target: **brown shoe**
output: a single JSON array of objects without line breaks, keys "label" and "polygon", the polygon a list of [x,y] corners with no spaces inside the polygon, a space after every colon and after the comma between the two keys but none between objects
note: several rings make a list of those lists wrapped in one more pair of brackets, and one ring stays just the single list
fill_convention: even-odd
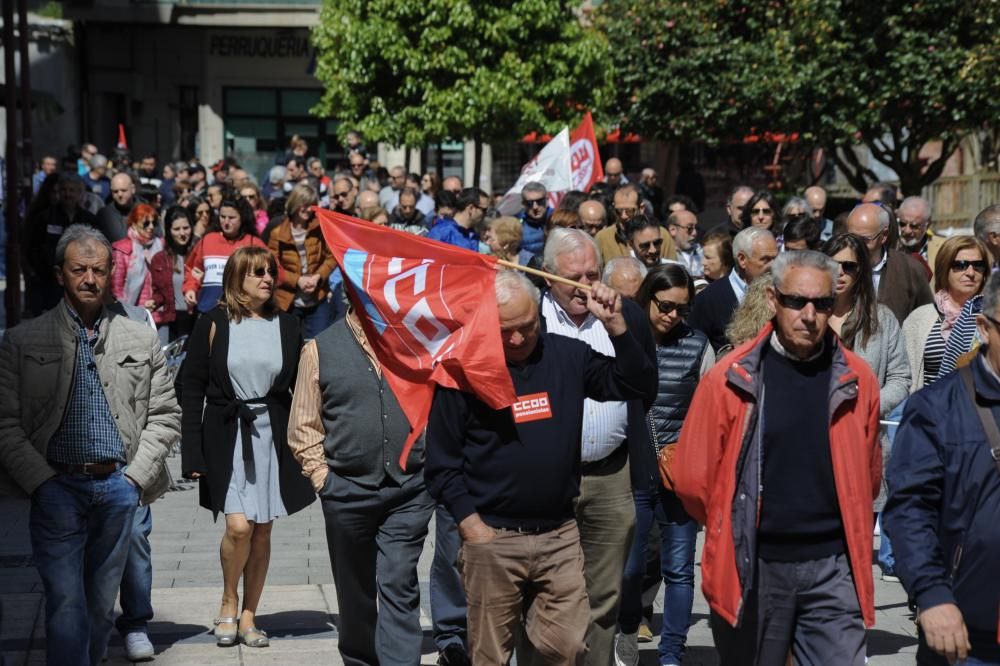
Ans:
[{"label": "brown shoe", "polygon": [[637,637],[638,643],[649,643],[653,641],[653,635],[651,630],[649,626],[645,623],[641,623],[638,629],[637,633]]}]

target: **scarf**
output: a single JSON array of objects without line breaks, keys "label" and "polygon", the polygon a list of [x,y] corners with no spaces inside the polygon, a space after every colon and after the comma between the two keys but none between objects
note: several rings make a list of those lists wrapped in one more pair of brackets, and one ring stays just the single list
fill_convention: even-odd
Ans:
[{"label": "scarf", "polygon": [[945,290],[939,290],[934,295],[934,302],[937,309],[943,316],[941,327],[941,336],[946,342],[962,310],[962,305],[955,302]]},{"label": "scarf", "polygon": [[148,266],[153,256],[162,250],[162,240],[155,236],[147,243],[143,243],[134,228],[129,228],[127,232],[128,237],[132,242],[132,250],[129,255],[124,292],[124,301],[131,305],[143,305],[138,302],[149,273]]}]

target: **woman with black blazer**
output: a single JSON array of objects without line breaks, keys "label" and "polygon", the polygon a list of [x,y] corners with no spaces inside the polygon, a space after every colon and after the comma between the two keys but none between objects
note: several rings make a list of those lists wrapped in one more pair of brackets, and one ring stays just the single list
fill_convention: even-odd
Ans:
[{"label": "woman with black blazer", "polygon": [[[272,520],[299,511],[315,499],[315,494],[287,446],[287,431],[292,389],[297,370],[302,338],[298,319],[277,309],[273,297],[277,271],[275,259],[267,250],[257,247],[238,248],[229,258],[223,272],[223,299],[219,306],[200,317],[188,342],[183,372],[182,464],[184,476],[200,480],[200,504],[215,514],[225,513],[226,527],[220,550],[224,587],[215,633],[218,646],[234,645],[239,640],[249,647],[265,647],[269,638],[255,626],[255,614],[261,596],[269,562]],[[238,584],[242,574],[244,581],[244,598],[239,606]]]}]

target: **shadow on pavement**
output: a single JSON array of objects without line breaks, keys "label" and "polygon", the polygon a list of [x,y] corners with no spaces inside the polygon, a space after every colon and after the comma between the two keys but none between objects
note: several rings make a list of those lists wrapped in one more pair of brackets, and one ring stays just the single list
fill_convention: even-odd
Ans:
[{"label": "shadow on pavement", "polygon": [[274,638],[288,637],[309,636],[331,632],[336,633],[336,622],[339,618],[336,614],[332,615],[324,611],[310,610],[293,610],[261,615],[257,615],[256,620],[258,627]]},{"label": "shadow on pavement", "polygon": [[917,638],[909,635],[894,633],[879,629],[871,629],[867,631],[868,656],[890,655],[894,655],[900,652],[904,648],[916,646],[918,642]]}]

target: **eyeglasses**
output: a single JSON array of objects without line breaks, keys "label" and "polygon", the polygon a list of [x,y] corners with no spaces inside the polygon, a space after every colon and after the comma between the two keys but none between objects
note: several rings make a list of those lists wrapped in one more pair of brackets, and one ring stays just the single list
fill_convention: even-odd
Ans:
[{"label": "eyeglasses", "polygon": [[660,249],[663,243],[663,239],[659,238],[651,241],[644,242],[640,242],[638,245],[639,249],[644,252],[654,248],[656,249]]},{"label": "eyeglasses", "polygon": [[203,216],[209,216],[210,212],[210,209],[198,209],[196,212],[196,216],[200,217]]},{"label": "eyeglasses", "polygon": [[269,267],[257,267],[251,271],[248,275],[254,277],[258,278],[262,278],[266,275],[270,275],[272,277],[277,277],[277,271]]},{"label": "eyeglasses", "polygon": [[751,210],[752,215],[765,216],[769,217],[773,216],[773,211],[769,208],[755,208]]},{"label": "eyeglasses", "polygon": [[351,165],[350,165],[352,169],[360,169],[364,167],[365,166],[363,162],[361,163],[351,163]]},{"label": "eyeglasses", "polygon": [[669,225],[683,230],[689,234],[694,233],[698,226],[694,224],[688,225],[684,225],[673,223]]},{"label": "eyeglasses", "polygon": [[923,222],[907,222],[901,219],[900,218],[899,223],[900,229],[910,229],[919,230],[927,224]]},{"label": "eyeglasses", "polygon": [[256,200],[257,198],[256,194],[252,193],[247,193],[249,194],[243,194],[242,197],[249,200]]},{"label": "eyeglasses", "polygon": [[677,310],[678,315],[683,318],[689,315],[691,309],[689,304],[678,304],[668,301],[660,301],[655,296],[651,296],[651,300],[661,314],[668,315]]},{"label": "eyeglasses", "polygon": [[638,209],[637,207],[615,207],[614,210],[616,214],[620,217],[626,216],[629,217],[635,215]]},{"label": "eyeglasses", "polygon": [[545,197],[535,199],[529,199],[523,198],[522,203],[524,208],[531,208],[536,206],[543,207],[545,206]]},{"label": "eyeglasses", "polygon": [[872,242],[876,240],[884,234],[886,230],[881,229],[874,234],[869,236],[858,234],[853,234],[856,236],[866,242]]},{"label": "eyeglasses", "polygon": [[784,294],[776,289],[775,292],[778,302],[784,307],[794,310],[801,310],[811,303],[817,312],[830,312],[834,304],[834,296],[816,297],[807,297],[795,295]]},{"label": "eyeglasses", "polygon": [[856,276],[860,270],[860,266],[858,262],[854,261],[838,261],[839,264],[844,273],[852,276]]},{"label": "eyeglasses", "polygon": [[975,272],[981,274],[985,274],[988,268],[987,262],[983,260],[954,260],[951,264],[950,269],[954,272],[964,272],[971,266]]},{"label": "eyeglasses", "polygon": [[339,193],[335,192],[332,194],[332,198],[337,199],[345,199],[349,197],[350,191],[346,192]]},{"label": "eyeglasses", "polygon": [[155,220],[151,219],[147,219],[145,220],[144,220],[140,223],[142,227],[142,228],[146,229],[147,228],[153,228],[156,224]]}]

